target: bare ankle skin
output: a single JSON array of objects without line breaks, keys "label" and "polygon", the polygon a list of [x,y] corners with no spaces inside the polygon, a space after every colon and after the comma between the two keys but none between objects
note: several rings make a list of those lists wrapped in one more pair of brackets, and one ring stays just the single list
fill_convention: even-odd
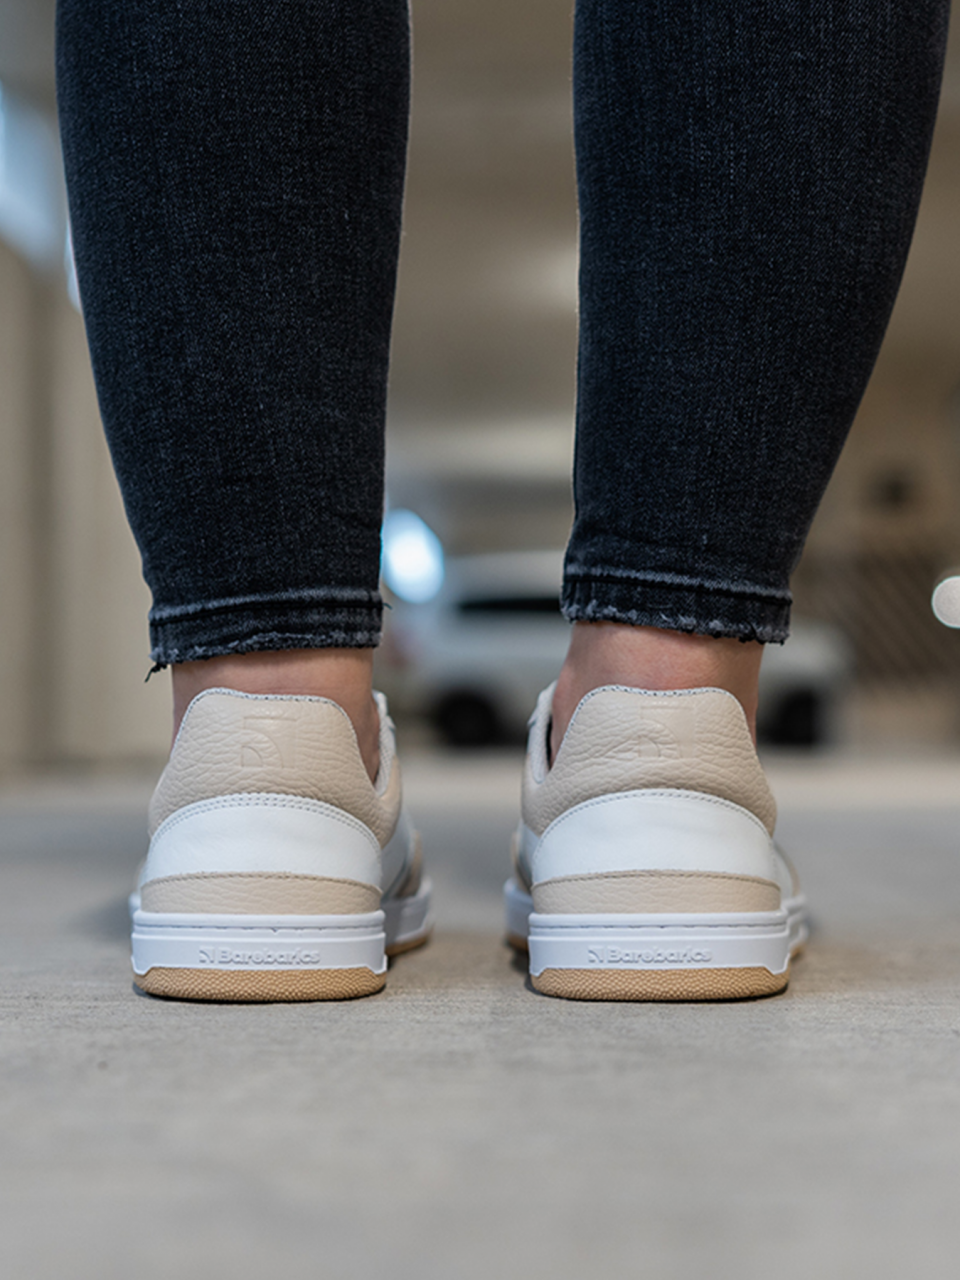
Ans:
[{"label": "bare ankle skin", "polygon": [[379,716],[372,695],[373,649],[322,648],[225,655],[199,661],[177,664],[172,667],[174,736],[192,699],[205,689],[220,687],[249,693],[321,696],[336,702],[348,714],[356,732],[362,758],[372,781],[376,776],[379,766]]},{"label": "bare ankle skin", "polygon": [[585,694],[602,685],[616,684],[653,690],[685,689],[711,686],[726,690],[739,699],[755,742],[759,675],[763,646],[759,643],[611,623],[575,623],[570,645],[555,691],[550,746],[555,756],[577,705]]}]

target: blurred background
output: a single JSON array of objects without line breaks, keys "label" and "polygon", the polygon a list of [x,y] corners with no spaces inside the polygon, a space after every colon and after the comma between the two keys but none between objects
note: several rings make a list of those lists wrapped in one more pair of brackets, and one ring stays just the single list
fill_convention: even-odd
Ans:
[{"label": "blurred background", "polygon": [[[559,557],[569,526],[576,327],[576,218],[569,92],[570,8],[553,0],[414,0],[415,76],[411,150],[389,416],[387,577],[394,591],[379,675],[400,710],[449,740],[476,743],[517,734],[533,692],[550,678],[565,637],[556,609]],[[169,739],[166,676],[147,683],[146,590],[104,446],[71,272],[55,124],[53,60],[54,0],[0,0],[0,712],[0,770],[10,775],[50,767],[115,768],[160,760]],[[932,587],[960,556],[960,39],[952,42],[928,182],[907,273],[881,358],[795,580],[797,636],[769,658],[764,697],[766,737],[787,746],[831,745],[860,750],[948,748],[960,743],[960,635],[938,624],[929,607]],[[507,666],[519,673],[510,688],[502,684]]]}]

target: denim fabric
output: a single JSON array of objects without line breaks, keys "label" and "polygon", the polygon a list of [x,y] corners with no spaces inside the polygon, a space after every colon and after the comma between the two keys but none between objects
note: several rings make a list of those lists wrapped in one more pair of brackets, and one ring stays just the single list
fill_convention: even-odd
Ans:
[{"label": "denim fabric", "polygon": [[563,612],[572,620],[609,620],[766,641],[785,638],[791,599],[787,582],[873,366],[899,284],[914,224],[936,108],[948,15],[947,0],[691,0],[578,0],[575,41],[575,116],[581,227],[579,390],[575,482],[576,518],[567,557]]},{"label": "denim fabric", "polygon": [[[153,658],[164,663],[255,649],[375,644],[380,629],[378,582],[386,370],[399,232],[408,103],[408,22],[405,0],[59,0],[58,89],[75,250],[89,340],[107,435],[152,594]],[[566,615],[776,641],[787,633],[790,573],[871,370],[902,271],[925,169],[942,59],[948,0],[688,0],[578,0],[574,65],[578,170],[582,224],[580,383],[575,487],[577,507],[563,594]]]},{"label": "denim fabric", "polygon": [[75,255],[102,416],[152,598],[153,657],[162,664],[245,650],[377,643],[382,605],[378,591],[386,376],[400,225],[409,97],[409,24],[406,0],[121,0],[61,0],[58,15],[58,92]]}]

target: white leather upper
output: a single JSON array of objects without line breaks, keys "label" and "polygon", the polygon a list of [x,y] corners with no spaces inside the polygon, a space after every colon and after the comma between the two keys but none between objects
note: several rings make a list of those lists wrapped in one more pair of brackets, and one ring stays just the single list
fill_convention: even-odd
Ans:
[{"label": "white leather upper", "polygon": [[178,810],[159,827],[152,838],[142,881],[192,874],[282,873],[350,879],[380,887],[381,851],[375,836],[363,823],[334,807],[311,799],[277,795],[235,794],[198,802]]},{"label": "white leather upper", "polygon": [[643,790],[605,795],[575,806],[555,820],[538,840],[533,834],[534,847],[527,857],[534,885],[558,877],[633,870],[718,872],[778,881],[777,860],[773,844],[763,824],[745,809],[719,797],[672,790]]},{"label": "white leather upper", "polygon": [[382,850],[380,882],[385,895],[389,894],[407,875],[416,847],[416,835],[411,823],[405,812],[401,811],[394,834]]}]

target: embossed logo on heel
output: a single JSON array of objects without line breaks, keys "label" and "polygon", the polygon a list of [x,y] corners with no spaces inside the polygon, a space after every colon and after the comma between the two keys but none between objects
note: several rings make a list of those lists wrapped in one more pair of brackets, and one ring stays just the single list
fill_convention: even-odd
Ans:
[{"label": "embossed logo on heel", "polygon": [[296,761],[296,746],[297,720],[291,717],[276,715],[255,714],[246,716],[243,721],[243,732],[240,743],[240,764],[243,769],[292,768]]},{"label": "embossed logo on heel", "polygon": [[696,718],[691,708],[683,705],[666,705],[658,707],[655,715],[645,708],[637,731],[636,752],[641,761],[648,762],[686,758],[696,756]]}]

